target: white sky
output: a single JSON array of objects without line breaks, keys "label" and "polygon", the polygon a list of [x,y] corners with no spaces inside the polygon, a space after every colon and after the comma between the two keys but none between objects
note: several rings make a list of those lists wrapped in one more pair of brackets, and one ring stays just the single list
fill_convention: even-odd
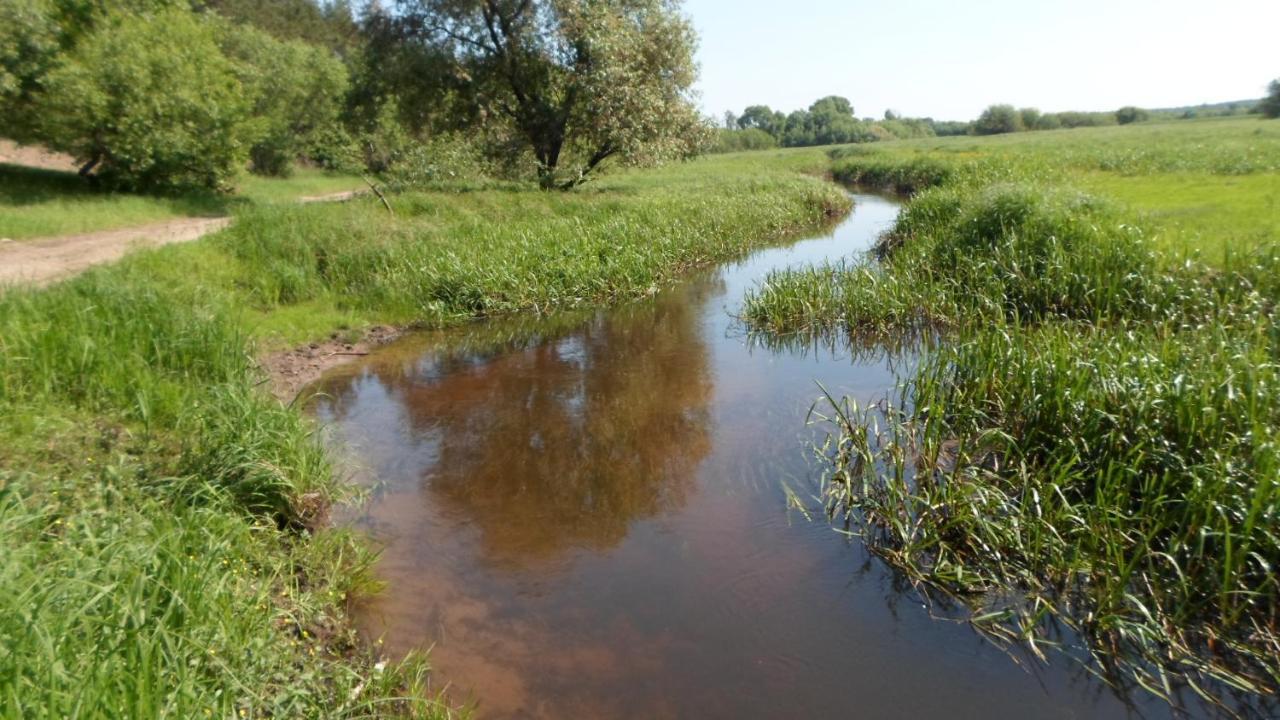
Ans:
[{"label": "white sky", "polygon": [[849,97],[858,116],[881,116],[887,107],[911,116],[969,120],[991,103],[1004,102],[1046,110],[1112,110],[1124,105],[1167,107],[1262,97],[1269,80],[1280,76],[1280,0],[997,0],[961,3],[944,0],[685,0],[684,8],[700,33],[701,103],[705,113],[719,117],[728,109],[737,113],[750,104],[763,104],[789,112],[830,93]]}]

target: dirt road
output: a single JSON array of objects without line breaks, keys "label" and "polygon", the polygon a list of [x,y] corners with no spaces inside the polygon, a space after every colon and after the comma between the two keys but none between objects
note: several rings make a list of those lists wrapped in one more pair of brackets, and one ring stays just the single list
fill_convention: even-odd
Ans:
[{"label": "dirt road", "polygon": [[19,241],[0,241],[0,286],[18,283],[42,285],[76,274],[93,265],[118,260],[131,250],[193,240],[227,226],[232,220],[228,217],[209,218],[183,218],[129,228],[55,237],[26,239]]}]

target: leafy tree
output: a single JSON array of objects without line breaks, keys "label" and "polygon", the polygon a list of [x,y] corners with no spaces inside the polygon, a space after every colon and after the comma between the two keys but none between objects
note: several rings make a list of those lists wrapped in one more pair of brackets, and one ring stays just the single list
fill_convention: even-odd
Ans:
[{"label": "leafy tree", "polygon": [[1021,115],[1012,105],[992,105],[983,112],[973,126],[976,134],[981,135],[990,135],[1016,132],[1023,129]]},{"label": "leafy tree", "polygon": [[56,21],[55,9],[49,0],[0,0],[0,124],[3,134],[19,140],[29,139],[33,131],[31,106],[40,89],[40,81],[54,65],[61,46],[61,30]]},{"label": "leafy tree", "polygon": [[[635,165],[691,155],[706,142],[709,131],[690,98],[696,74],[694,29],[672,0],[408,0],[404,5],[401,26],[409,37],[445,49],[456,65],[456,73],[482,119],[499,118],[524,140],[536,159],[541,185],[569,188],[585,180],[592,171],[610,157]],[[573,165],[566,174],[562,165],[567,158]]]},{"label": "leafy tree", "polygon": [[1144,109],[1133,106],[1126,106],[1116,111],[1115,116],[1117,122],[1122,125],[1130,124],[1147,120],[1150,114]]},{"label": "leafy tree", "polygon": [[241,165],[247,148],[243,136],[249,109],[233,63],[220,53],[213,28],[187,11],[174,9],[142,14],[111,12],[43,82],[46,88],[40,99],[41,134],[50,147],[70,153],[86,164],[82,173],[96,167],[100,180],[120,189],[172,190],[193,187],[222,188]]},{"label": "leafy tree", "polygon": [[224,24],[221,34],[223,53],[237,62],[241,83],[252,102],[253,119],[249,129],[254,141],[249,153],[254,171],[269,175],[288,175],[294,160],[316,146],[321,136],[337,128],[348,86],[346,67],[329,51],[300,41],[281,41],[252,26]]},{"label": "leafy tree", "polygon": [[776,139],[780,139],[784,134],[786,129],[787,119],[783,113],[774,111],[766,105],[754,105],[746,108],[738,119],[738,125],[740,129],[759,129],[768,133]]},{"label": "leafy tree", "polygon": [[1055,114],[1049,113],[1041,115],[1033,129],[1038,130],[1056,130],[1062,127],[1061,119]]},{"label": "leafy tree", "polygon": [[193,0],[192,4],[198,9],[209,10],[237,23],[252,25],[278,39],[302,41],[315,46],[326,48],[343,56],[354,55],[361,45],[360,28],[349,0],[331,0],[325,3],[312,0]]},{"label": "leafy tree", "polygon": [[1271,118],[1280,118],[1280,77],[1269,84],[1267,97],[1262,100],[1258,106],[1259,111],[1266,117]]},{"label": "leafy tree", "polygon": [[784,128],[784,139],[783,144],[790,147],[815,145],[815,140],[809,111],[797,110],[787,116]]},{"label": "leafy tree", "polygon": [[1019,109],[1018,114],[1022,129],[1027,130],[1033,130],[1037,128],[1042,117],[1042,112],[1037,108],[1029,107]]},{"label": "leafy tree", "polygon": [[821,114],[833,116],[847,116],[852,118],[854,115],[854,109],[850,101],[844,97],[832,95],[820,99],[814,102],[809,108],[809,112],[816,115]]},{"label": "leafy tree", "polygon": [[810,106],[808,114],[813,144],[822,145],[866,141],[869,130],[861,122],[854,117],[854,108],[848,99],[834,95],[819,99]]}]

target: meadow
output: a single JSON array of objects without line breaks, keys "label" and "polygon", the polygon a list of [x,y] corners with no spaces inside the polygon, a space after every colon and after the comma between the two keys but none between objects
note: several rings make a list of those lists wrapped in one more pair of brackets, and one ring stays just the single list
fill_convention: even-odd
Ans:
[{"label": "meadow", "polygon": [[0,293],[0,527],[7,541],[0,568],[0,717],[443,717],[452,712],[435,702],[422,659],[385,666],[353,636],[347,621],[347,603],[372,587],[369,549],[344,532],[324,528],[327,509],[351,495],[300,412],[267,396],[256,360],[265,351],[380,321],[432,328],[501,313],[585,307],[648,295],[689,267],[735,257],[751,247],[819,226],[848,210],[847,196],[835,186],[795,172],[822,168],[824,157],[814,153],[775,163],[768,157],[725,158],[644,172],[620,172],[571,194],[514,188],[393,195],[394,216],[372,197],[336,205],[259,204],[243,209],[230,229],[196,242],[140,252],[43,290],[10,287]]},{"label": "meadow", "polygon": [[1280,189],[1280,122],[1228,120],[894,143],[832,151],[836,177],[915,193],[873,256],[839,265],[773,274],[749,297],[745,316],[756,328],[776,333],[843,332],[858,336],[924,332],[940,335],[941,345],[888,403],[868,408],[837,397],[815,411],[832,430],[828,444],[830,510],[861,533],[876,552],[907,575],[964,599],[994,634],[1037,643],[1051,618],[1077,628],[1107,670],[1165,696],[1184,683],[1214,698],[1225,688],[1265,696],[1280,687],[1280,637],[1276,629],[1280,525],[1280,251],[1275,205]]}]

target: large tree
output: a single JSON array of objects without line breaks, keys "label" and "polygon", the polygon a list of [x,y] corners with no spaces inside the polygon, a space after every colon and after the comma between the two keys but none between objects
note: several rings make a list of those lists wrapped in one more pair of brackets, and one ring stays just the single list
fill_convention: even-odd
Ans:
[{"label": "large tree", "polygon": [[573,187],[609,157],[637,165],[691,154],[708,141],[709,130],[691,102],[691,88],[697,76],[693,58],[697,36],[675,0],[402,0],[399,14],[408,38],[444,49],[456,64],[455,72],[481,119],[505,122],[533,153],[543,187]]}]

